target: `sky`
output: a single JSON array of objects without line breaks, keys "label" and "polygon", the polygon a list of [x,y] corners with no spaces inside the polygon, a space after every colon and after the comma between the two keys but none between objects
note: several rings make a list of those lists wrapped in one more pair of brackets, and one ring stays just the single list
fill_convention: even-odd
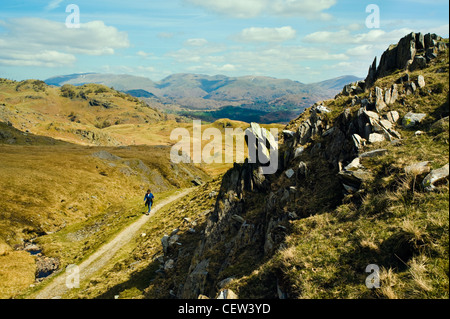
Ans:
[{"label": "sky", "polygon": [[[109,1],[61,0],[2,0],[0,6],[0,77],[16,80],[33,79],[44,80],[52,76],[86,72],[124,74],[148,77],[156,82],[174,73],[191,73],[233,76],[258,75],[311,83],[346,75],[353,75],[364,78],[375,56],[379,57],[388,47],[410,32],[435,33],[444,37],[449,37],[449,4],[447,0],[369,0],[163,0]],[[79,27],[76,16],[79,11]]]}]

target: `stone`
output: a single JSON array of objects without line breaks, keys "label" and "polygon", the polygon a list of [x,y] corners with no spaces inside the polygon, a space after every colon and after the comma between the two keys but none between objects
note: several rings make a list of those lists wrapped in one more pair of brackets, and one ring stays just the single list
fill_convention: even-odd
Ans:
[{"label": "stone", "polygon": [[372,177],[373,176],[369,172],[362,169],[356,169],[358,170],[349,171],[343,170],[338,173],[338,177],[339,177],[343,184],[359,189],[359,188],[363,182],[369,181]]},{"label": "stone", "polygon": [[377,133],[373,133],[369,135],[369,137],[368,142],[372,144],[373,143],[381,142],[385,141],[385,136],[382,134]]},{"label": "stone", "polygon": [[342,185],[347,193],[352,194],[357,192],[358,190],[358,189],[352,186],[348,185],[344,183],[342,183]]},{"label": "stone", "polygon": [[410,95],[415,93],[417,88],[416,87],[415,83],[414,82],[410,82],[405,85],[406,93],[406,95]]},{"label": "stone", "polygon": [[298,157],[304,152],[305,148],[301,146],[299,148],[298,146],[295,150],[294,157],[294,159]]},{"label": "stone", "polygon": [[398,91],[397,84],[393,84],[391,88],[391,92],[390,103],[391,104],[395,103],[398,98]]},{"label": "stone", "polygon": [[288,169],[285,173],[285,175],[289,178],[290,178],[295,174],[294,170],[290,169]]},{"label": "stone", "polygon": [[392,127],[392,123],[390,121],[381,119],[379,122],[382,127],[387,130],[390,130]]},{"label": "stone", "polygon": [[367,118],[369,120],[373,120],[377,121],[379,120],[379,116],[376,112],[364,110],[363,113]]},{"label": "stone", "polygon": [[431,129],[433,132],[438,133],[444,132],[444,131],[449,129],[449,116],[448,116],[438,120],[432,124]]},{"label": "stone", "polygon": [[422,121],[426,116],[426,114],[422,113],[418,113],[408,112],[404,117],[402,120],[402,126],[405,128],[411,128],[417,125],[422,122]]},{"label": "stone", "polygon": [[320,113],[328,113],[332,111],[323,105],[320,105],[316,107],[317,112]]},{"label": "stone", "polygon": [[353,134],[352,136],[352,140],[357,150],[361,150],[364,145],[364,141],[365,141],[362,137],[357,134]]},{"label": "stone", "polygon": [[169,238],[171,238],[167,235],[164,235],[161,239],[161,241],[163,249],[164,254],[167,254],[168,249],[169,245]]},{"label": "stone", "polygon": [[424,79],[423,75],[419,75],[417,79],[417,84],[419,88],[421,88],[425,87],[426,84]]},{"label": "stone", "polygon": [[435,190],[436,186],[435,184],[449,178],[449,163],[448,163],[442,167],[438,169],[433,170],[426,176],[422,182],[422,184],[426,191],[430,191]]},{"label": "stone", "polygon": [[389,88],[390,89],[386,89],[384,97],[384,100],[387,105],[390,105],[391,103],[391,89]]},{"label": "stone", "polygon": [[335,127],[333,127],[325,131],[322,135],[322,137],[325,137],[332,134],[335,130]]},{"label": "stone", "polygon": [[409,67],[410,72],[411,71],[414,71],[419,69],[423,69],[427,66],[427,62],[425,57],[421,56],[415,56],[413,60],[413,61]]},{"label": "stone", "polygon": [[216,299],[239,299],[237,295],[230,289],[224,289],[220,291]]},{"label": "stone", "polygon": [[169,259],[166,263],[165,261],[164,268],[165,272],[166,271],[174,268],[174,263],[175,263],[173,259]]},{"label": "stone", "polygon": [[375,150],[369,151],[359,155],[360,158],[369,158],[374,157],[381,156],[386,154],[388,150],[386,149],[377,149]]},{"label": "stone", "polygon": [[288,130],[283,130],[283,134],[285,139],[293,138],[295,134],[295,132]]},{"label": "stone", "polygon": [[405,166],[405,173],[408,174],[415,175],[419,175],[430,172],[429,161],[425,161],[423,162],[415,163],[407,166],[406,168]]},{"label": "stone", "polygon": [[396,123],[399,119],[399,117],[400,117],[398,112],[396,111],[390,111],[386,113],[386,117],[388,121],[392,123]]},{"label": "stone", "polygon": [[379,112],[386,107],[386,103],[384,101],[383,91],[381,88],[377,87],[375,89],[375,100],[376,98],[375,104],[376,111]]},{"label": "stone", "polygon": [[300,176],[306,177],[308,173],[308,169],[307,164],[302,161],[301,161],[298,166],[297,172],[299,177]]},{"label": "stone", "polygon": [[358,157],[354,159],[346,166],[345,166],[344,170],[349,171],[353,170],[357,170],[357,169],[361,168],[360,159],[359,157]]}]

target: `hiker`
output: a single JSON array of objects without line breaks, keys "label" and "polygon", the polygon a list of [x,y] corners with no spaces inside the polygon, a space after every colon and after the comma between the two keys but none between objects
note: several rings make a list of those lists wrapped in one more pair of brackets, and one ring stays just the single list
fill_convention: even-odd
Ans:
[{"label": "hiker", "polygon": [[154,195],[152,194],[150,189],[148,189],[146,194],[144,198],[145,205],[148,206],[148,213],[147,211],[146,215],[149,215],[151,210],[151,207],[153,203]]}]

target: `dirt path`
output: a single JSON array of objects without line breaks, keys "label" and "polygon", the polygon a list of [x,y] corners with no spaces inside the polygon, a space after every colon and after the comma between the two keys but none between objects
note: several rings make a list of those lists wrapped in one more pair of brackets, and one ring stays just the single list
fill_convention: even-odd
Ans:
[{"label": "dirt path", "polygon": [[[194,188],[189,188],[167,198],[153,207],[150,215],[144,215],[135,222],[122,231],[114,238],[109,242],[102,246],[87,259],[79,265],[79,277],[80,283],[87,279],[107,264],[110,259],[126,244],[130,241],[139,229],[161,208],[175,201],[191,192]],[[66,285],[66,277],[64,274],[60,274],[49,284],[39,292],[35,297],[35,299],[48,299],[62,297],[69,289]]]}]

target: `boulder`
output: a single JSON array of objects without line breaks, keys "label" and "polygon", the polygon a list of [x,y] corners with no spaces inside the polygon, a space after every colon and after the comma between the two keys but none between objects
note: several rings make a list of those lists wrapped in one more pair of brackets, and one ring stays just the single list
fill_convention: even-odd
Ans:
[{"label": "boulder", "polygon": [[343,170],[338,173],[338,176],[342,183],[348,186],[350,186],[354,188],[359,189],[361,185],[365,182],[369,181],[372,177],[371,173],[367,171],[360,168],[360,169],[348,171],[347,170]]},{"label": "boulder", "polygon": [[364,146],[365,141],[362,137],[357,134],[353,134],[352,136],[352,140],[355,147],[358,151]]},{"label": "boulder", "polygon": [[379,112],[386,107],[386,103],[384,101],[383,91],[381,88],[377,87],[375,89],[375,107],[377,111],[378,112]]},{"label": "boulder", "polygon": [[305,148],[301,146],[299,148],[298,146],[295,150],[294,154],[294,158],[296,158],[302,154],[304,152]]},{"label": "boulder", "polygon": [[356,170],[360,168],[361,168],[360,159],[359,157],[358,157],[354,159],[346,166],[345,166],[344,170],[349,171]]},{"label": "boulder", "polygon": [[421,56],[415,56],[414,59],[409,68],[410,71],[414,71],[420,69],[424,69],[427,65],[427,61],[425,57]]},{"label": "boulder", "polygon": [[438,169],[432,170],[424,179],[422,183],[422,185],[425,189],[427,191],[431,191],[435,189],[436,187],[435,183],[436,184],[446,179],[448,179],[449,175],[449,163]]},{"label": "boulder", "polygon": [[395,123],[399,120],[399,116],[400,117],[398,112],[396,111],[391,111],[387,112],[385,116],[389,122],[390,121],[391,123]]},{"label": "boulder", "polygon": [[402,126],[405,128],[411,128],[417,125],[422,122],[422,121],[426,116],[426,114],[422,113],[418,113],[408,112],[404,117],[402,120]]},{"label": "boulder", "polygon": [[426,161],[422,162],[416,163],[406,166],[405,168],[405,172],[406,174],[415,175],[421,175],[425,173],[429,173],[430,172],[429,161]]},{"label": "boulder", "polygon": [[444,131],[449,129],[449,116],[446,117],[441,119],[432,124],[431,129],[434,133],[439,133],[444,132]]},{"label": "boulder", "polygon": [[384,135],[382,134],[377,133],[373,133],[369,135],[369,137],[368,142],[372,144],[373,143],[382,142],[386,140]]},{"label": "boulder", "polygon": [[426,84],[424,79],[423,75],[419,75],[417,79],[417,84],[419,88],[421,88],[425,87]]},{"label": "boulder", "polygon": [[387,149],[377,149],[375,150],[374,150],[367,152],[364,153],[359,156],[361,158],[369,158],[374,157],[381,156],[387,153]]}]

